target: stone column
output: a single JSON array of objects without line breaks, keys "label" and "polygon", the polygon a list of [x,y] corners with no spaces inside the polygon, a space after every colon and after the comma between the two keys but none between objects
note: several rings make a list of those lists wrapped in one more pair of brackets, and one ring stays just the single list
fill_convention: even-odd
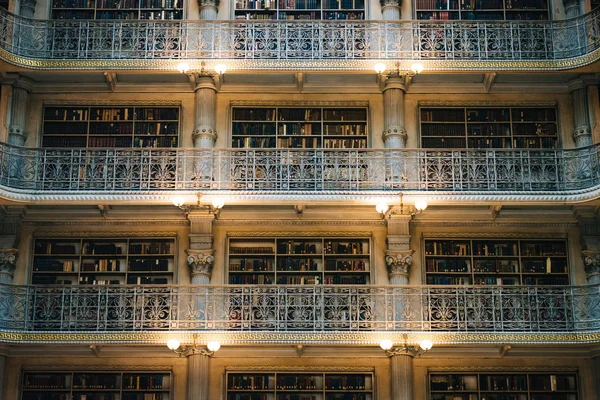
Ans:
[{"label": "stone column", "polygon": [[600,252],[591,250],[584,250],[583,253],[584,263],[587,281],[587,283],[591,285],[600,284]]},{"label": "stone column", "polygon": [[217,18],[218,8],[219,4],[219,0],[198,0],[198,5],[200,12],[200,20],[216,20]]},{"label": "stone column", "polygon": [[401,14],[401,10],[402,0],[381,0],[382,14],[382,19],[390,21],[396,21],[400,19]]},{"label": "stone column", "polygon": [[388,232],[387,239],[386,262],[388,270],[390,285],[400,285],[404,286],[408,285],[409,270],[412,263],[412,258],[413,250],[410,249],[410,227],[411,215],[391,215],[387,223]]},{"label": "stone column", "polygon": [[195,102],[195,125],[193,133],[194,148],[213,148],[217,137],[217,133],[215,128],[216,124],[216,94],[217,90],[213,76],[207,75],[196,75]]},{"label": "stone column", "polygon": [[580,15],[581,14],[579,0],[563,0],[563,3],[565,11],[566,17],[567,19],[574,18]]},{"label": "stone column", "polygon": [[197,352],[195,351],[187,356],[188,360],[188,375],[187,379],[188,383],[188,391],[187,400],[207,400],[209,399],[208,395],[210,362],[210,355],[205,351],[201,351]]},{"label": "stone column", "polygon": [[392,396],[392,400],[413,400],[413,355],[409,353],[404,353],[402,354],[395,354],[390,357],[391,366]]},{"label": "stone column", "polygon": [[573,108],[574,123],[575,129],[573,133],[573,138],[577,147],[585,147],[592,144],[592,140],[591,129],[589,121],[587,91],[585,86],[574,89],[571,93]]},{"label": "stone column", "polygon": [[13,82],[12,98],[10,116],[10,120],[8,138],[8,143],[17,146],[24,146],[27,136],[25,128],[27,117],[27,107],[29,88],[25,82],[20,79]]},{"label": "stone column", "polygon": [[20,15],[27,18],[34,18],[36,5],[37,5],[37,1],[35,0],[21,0],[20,4],[19,15]]},{"label": "stone column", "polygon": [[383,140],[386,148],[394,149],[405,148],[406,144],[407,136],[404,126],[404,100],[405,90],[403,78],[397,74],[391,76],[387,79],[383,90],[384,120],[384,125]]},{"label": "stone column", "polygon": [[14,272],[16,267],[16,263],[18,252],[15,248],[0,250],[0,284],[12,284],[13,282]]}]

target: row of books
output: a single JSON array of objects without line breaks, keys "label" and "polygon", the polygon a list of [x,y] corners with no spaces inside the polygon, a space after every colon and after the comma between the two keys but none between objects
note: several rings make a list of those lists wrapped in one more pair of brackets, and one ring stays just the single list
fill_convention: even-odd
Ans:
[{"label": "row of books", "polygon": [[364,285],[369,283],[369,279],[364,275],[358,276],[334,275],[336,276],[325,276],[322,282],[326,285]]},{"label": "row of books", "polygon": [[320,0],[279,0],[279,9],[317,9],[321,7]]},{"label": "row of books", "polygon": [[170,378],[162,374],[142,375],[127,375],[129,374],[123,376],[123,388],[128,390],[135,389],[162,389],[170,387]]},{"label": "row of books", "polygon": [[468,273],[471,269],[471,261],[467,259],[426,259],[426,272],[464,272]]},{"label": "row of books", "polygon": [[325,267],[325,271],[357,271],[362,272],[367,271],[367,265],[366,261],[362,260],[326,260]]},{"label": "row of books", "polygon": [[272,284],[273,282],[273,277],[269,275],[260,274],[244,275],[235,275],[229,274],[229,284],[244,284],[248,285],[249,284],[253,285]]},{"label": "row of books", "polygon": [[136,135],[142,134],[149,135],[177,135],[179,126],[178,122],[158,122],[154,123],[146,122],[139,122],[134,124],[135,128],[134,130]]},{"label": "row of books", "polygon": [[120,280],[118,279],[97,279],[96,280],[94,276],[80,276],[79,280],[79,284],[82,285],[117,285],[121,284]]},{"label": "row of books", "polygon": [[321,385],[317,385],[317,378],[313,375],[278,375],[276,384],[277,390],[310,390],[321,389],[322,381],[320,380]]},{"label": "row of books", "polygon": [[421,126],[421,136],[426,137],[466,137],[466,126],[462,124],[434,123],[422,123]]},{"label": "row of books", "polygon": [[290,138],[277,138],[277,147],[282,149],[289,148],[305,148],[303,149],[320,148],[320,139],[315,137],[316,138],[294,138],[288,137]]},{"label": "row of books", "polygon": [[273,260],[268,258],[260,259],[250,259],[242,258],[244,259],[234,261],[230,261],[229,266],[229,271],[252,272],[269,271],[273,271]]},{"label": "row of books", "polygon": [[157,285],[161,285],[168,284],[169,282],[168,278],[164,277],[137,276],[127,276],[127,284],[140,285],[152,284]]},{"label": "row of books", "polygon": [[489,260],[487,261],[479,261],[475,262],[474,271],[476,273],[482,273],[480,272],[489,273],[519,273],[519,267],[516,261],[506,260]]},{"label": "row of books", "polygon": [[134,143],[134,147],[143,148],[159,148],[168,147],[175,148],[178,146],[177,141],[177,137],[160,137],[158,138],[149,138],[145,139],[141,138],[136,138],[133,143]]},{"label": "row of books", "polygon": [[77,374],[74,376],[73,389],[115,389],[119,387],[118,380],[118,375],[112,374]]},{"label": "row of books", "polygon": [[229,250],[230,254],[274,254],[273,246],[259,246],[245,247],[231,246]]},{"label": "row of books", "polygon": [[43,259],[36,259],[34,266],[34,271],[38,272],[73,272],[75,268],[75,263],[71,260],[65,260]]},{"label": "row of books", "polygon": [[81,272],[115,272],[120,271],[120,264],[119,260],[115,259],[99,259],[92,262],[83,262],[81,266]]},{"label": "row of books", "polygon": [[88,126],[87,121],[81,122],[59,122],[45,121],[44,124],[43,131],[42,129],[43,134],[63,134],[82,135],[86,135],[88,130]]},{"label": "row of books", "polygon": [[278,276],[277,280],[277,284],[292,285],[319,285],[322,283],[322,279],[320,275],[312,276],[290,276],[286,275],[284,276]]},{"label": "row of books", "polygon": [[51,242],[37,241],[35,245],[35,254],[44,255],[75,255],[79,253],[76,246],[72,244],[67,244],[55,243]]},{"label": "row of books", "polygon": [[316,271],[320,271],[319,264],[312,259],[308,258],[304,259],[292,258],[286,257],[278,260],[277,271],[297,272]]},{"label": "row of books", "polygon": [[91,123],[89,131],[90,135],[105,134],[133,134],[133,124],[125,122],[126,123]]},{"label": "row of books", "polygon": [[129,259],[129,271],[140,272],[162,272],[169,271],[169,259],[159,258],[154,259],[154,258],[138,258],[134,259]]},{"label": "row of books", "polygon": [[471,248],[469,242],[459,242],[452,240],[446,241],[425,241],[425,255],[452,255],[467,256],[471,254]]},{"label": "row of books", "polygon": [[328,149],[328,148],[335,149],[362,149],[367,148],[367,144],[365,139],[325,139],[323,142],[323,148]]}]

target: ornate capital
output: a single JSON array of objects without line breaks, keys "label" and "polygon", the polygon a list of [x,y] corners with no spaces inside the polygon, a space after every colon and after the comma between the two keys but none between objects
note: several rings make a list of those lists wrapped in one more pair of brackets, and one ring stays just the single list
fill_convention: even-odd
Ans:
[{"label": "ornate capital", "polygon": [[402,4],[402,0],[380,0],[380,3],[382,8],[389,7],[395,7],[400,8]]},{"label": "ornate capital", "polygon": [[403,251],[386,251],[386,262],[388,269],[390,280],[395,276],[403,276],[408,277],[410,267],[412,264],[412,256],[413,250],[407,250]]},{"label": "ornate capital", "polygon": [[576,143],[581,137],[590,136],[591,136],[591,128],[588,126],[579,126],[574,130],[573,134],[573,138]]},{"label": "ornate capital", "polygon": [[217,8],[219,5],[220,1],[218,0],[198,0],[198,6],[199,8],[208,7],[213,7]]},{"label": "ornate capital", "polygon": [[583,253],[584,264],[585,270],[588,280],[593,276],[600,276],[600,252],[589,250],[584,250]]},{"label": "ornate capital", "polygon": [[37,0],[21,0],[20,7],[21,7],[20,12],[21,15],[28,18],[33,18],[35,13],[35,9],[37,4]]},{"label": "ornate capital", "polygon": [[188,255],[187,259],[191,272],[192,278],[196,275],[200,275],[208,277],[210,280],[213,265],[214,261],[213,250],[195,250],[189,249],[185,251]]},{"label": "ornate capital", "polygon": [[5,283],[12,283],[13,278],[18,254],[18,250],[13,248],[7,249],[0,250],[0,282]]}]

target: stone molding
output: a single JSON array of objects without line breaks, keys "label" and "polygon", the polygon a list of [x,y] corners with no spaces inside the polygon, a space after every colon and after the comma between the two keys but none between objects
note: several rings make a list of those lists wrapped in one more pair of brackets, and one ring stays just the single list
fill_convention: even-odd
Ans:
[{"label": "stone molding", "polygon": [[307,101],[283,100],[277,101],[255,100],[236,100],[229,102],[231,106],[292,106],[328,106],[335,107],[333,106],[342,107],[369,107],[369,101]]},{"label": "stone molding", "polygon": [[[16,263],[18,255],[18,250],[13,248],[8,249],[0,249],[0,277],[1,275],[0,281],[3,281],[4,283],[8,283],[12,282],[14,276],[14,272],[16,268]],[[1,279],[5,277],[7,279]]]},{"label": "stone molding", "polygon": [[208,277],[210,280],[212,273],[212,269],[214,261],[214,249],[195,250],[191,249],[187,249],[186,252],[188,254],[187,261],[191,271],[191,276],[200,275]]},{"label": "stone molding", "polygon": [[583,252],[584,266],[588,281],[589,279],[595,276],[600,276],[600,251],[584,250]]}]

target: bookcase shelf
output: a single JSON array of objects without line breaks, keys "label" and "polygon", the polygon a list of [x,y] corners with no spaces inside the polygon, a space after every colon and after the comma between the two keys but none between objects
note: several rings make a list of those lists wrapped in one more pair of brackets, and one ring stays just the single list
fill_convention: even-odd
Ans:
[{"label": "bookcase shelf", "polygon": [[357,372],[339,374],[334,372],[270,372],[266,373],[240,372],[227,372],[226,400],[233,400],[333,400],[374,400],[374,381],[373,374]]},{"label": "bookcase shelf", "polygon": [[420,108],[421,130],[421,142],[423,148],[556,148],[558,144],[558,131],[556,115],[556,109],[552,107],[539,107],[527,108],[515,107],[479,108],[458,107],[454,108]]},{"label": "bookcase shelf", "polygon": [[569,273],[566,240],[524,240],[480,239],[474,240],[466,239],[446,240],[427,239],[425,243],[425,279],[427,284],[460,285],[567,285],[569,281]]},{"label": "bookcase shelf", "polygon": [[33,267],[31,282],[35,284],[79,284],[92,285],[115,284],[168,284],[173,283],[173,273],[176,264],[175,259],[176,242],[174,238],[112,238],[100,237],[94,238],[51,239],[40,238],[36,239],[34,244]]},{"label": "bookcase shelf", "polygon": [[365,19],[365,4],[364,0],[235,0],[235,19],[309,20],[361,20]]},{"label": "bookcase shelf", "polygon": [[44,116],[42,132],[42,147],[177,147],[179,131],[179,107],[111,107],[79,106],[75,107],[48,106],[44,107]]},{"label": "bookcase shelf", "polygon": [[233,284],[273,284],[306,285],[331,284],[369,284],[371,271],[370,238],[345,238],[327,237],[311,238],[295,237],[293,238],[229,238],[228,283]]},{"label": "bookcase shelf", "polygon": [[324,108],[320,107],[302,108],[250,108],[234,107],[232,122],[232,147],[239,148],[367,148],[367,108]]},{"label": "bookcase shelf", "polygon": [[183,19],[184,15],[184,5],[183,0],[52,0],[51,18],[56,19],[87,19],[154,20],[176,20]]},{"label": "bookcase shelf", "polygon": [[69,400],[73,399],[80,400],[171,400],[171,372],[106,372],[102,371],[78,372],[36,372],[23,372],[21,400]]},{"label": "bookcase shelf", "polygon": [[558,373],[550,372],[544,373],[512,372],[502,373],[432,373],[429,376],[430,400],[494,400],[498,399],[523,400],[578,400],[578,394],[577,373]]},{"label": "bookcase shelf", "polygon": [[549,2],[546,0],[434,0],[415,0],[416,19],[425,20],[455,20],[459,19],[466,20],[549,20]]}]

